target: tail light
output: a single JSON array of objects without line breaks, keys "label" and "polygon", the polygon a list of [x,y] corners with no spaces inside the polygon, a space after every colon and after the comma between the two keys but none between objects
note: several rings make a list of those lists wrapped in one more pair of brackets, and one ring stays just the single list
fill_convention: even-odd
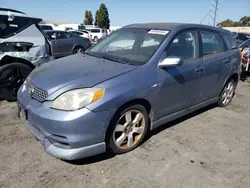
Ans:
[{"label": "tail light", "polygon": [[85,38],[83,39],[87,42],[89,42],[91,41],[87,38]]},{"label": "tail light", "polygon": [[246,64],[248,60],[249,59],[243,56],[242,57],[242,63]]}]

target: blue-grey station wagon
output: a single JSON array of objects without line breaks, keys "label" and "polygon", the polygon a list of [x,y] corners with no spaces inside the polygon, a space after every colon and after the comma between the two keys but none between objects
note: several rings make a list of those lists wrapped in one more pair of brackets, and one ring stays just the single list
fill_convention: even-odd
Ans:
[{"label": "blue-grey station wagon", "polygon": [[239,77],[240,65],[240,51],[234,44],[231,32],[218,28],[195,24],[157,23],[149,23],[128,25],[106,37],[83,54],[78,54],[55,60],[41,66],[32,71],[18,91],[18,113],[20,118],[24,120],[26,127],[37,140],[43,145],[46,152],[55,157],[65,160],[74,160],[91,156],[108,151],[117,154],[127,153],[140,145],[148,132],[165,123],[211,104],[217,104],[222,107],[227,106],[233,98]]}]

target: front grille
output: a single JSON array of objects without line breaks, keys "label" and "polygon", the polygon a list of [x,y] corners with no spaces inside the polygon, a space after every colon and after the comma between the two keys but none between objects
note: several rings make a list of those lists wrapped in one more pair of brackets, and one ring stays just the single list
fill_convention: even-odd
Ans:
[{"label": "front grille", "polygon": [[47,91],[44,91],[44,90],[37,87],[32,84],[31,81],[26,81],[26,86],[27,90],[31,97],[32,98],[40,102],[44,102],[45,100],[48,96],[48,95]]}]

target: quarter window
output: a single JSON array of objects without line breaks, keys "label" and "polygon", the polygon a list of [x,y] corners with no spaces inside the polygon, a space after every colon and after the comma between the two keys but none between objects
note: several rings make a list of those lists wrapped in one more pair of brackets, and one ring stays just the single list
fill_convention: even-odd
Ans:
[{"label": "quarter window", "polygon": [[202,41],[203,53],[205,55],[207,55],[222,51],[224,50],[223,48],[223,44],[222,40],[219,35],[219,34],[212,32],[205,31],[201,31],[201,37]]},{"label": "quarter window", "polygon": [[225,35],[223,36],[225,40],[229,50],[232,49],[238,48],[237,47],[236,42],[233,38],[232,35]]},{"label": "quarter window", "polygon": [[199,49],[198,40],[198,36],[196,31],[186,31],[182,33],[175,38],[168,48],[166,52],[167,57],[172,56],[184,58],[182,59],[185,60],[196,58],[199,56]]}]

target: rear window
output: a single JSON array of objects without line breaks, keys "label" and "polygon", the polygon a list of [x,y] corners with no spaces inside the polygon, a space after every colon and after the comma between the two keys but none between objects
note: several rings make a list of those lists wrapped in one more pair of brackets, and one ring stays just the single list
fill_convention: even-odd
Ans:
[{"label": "rear window", "polygon": [[19,17],[13,17],[15,18],[11,21],[8,20],[8,16],[0,16],[0,38],[7,38],[12,36],[20,32],[28,27],[32,24],[31,20],[29,18]]},{"label": "rear window", "polygon": [[100,29],[91,29],[90,31],[93,33],[100,33]]}]

